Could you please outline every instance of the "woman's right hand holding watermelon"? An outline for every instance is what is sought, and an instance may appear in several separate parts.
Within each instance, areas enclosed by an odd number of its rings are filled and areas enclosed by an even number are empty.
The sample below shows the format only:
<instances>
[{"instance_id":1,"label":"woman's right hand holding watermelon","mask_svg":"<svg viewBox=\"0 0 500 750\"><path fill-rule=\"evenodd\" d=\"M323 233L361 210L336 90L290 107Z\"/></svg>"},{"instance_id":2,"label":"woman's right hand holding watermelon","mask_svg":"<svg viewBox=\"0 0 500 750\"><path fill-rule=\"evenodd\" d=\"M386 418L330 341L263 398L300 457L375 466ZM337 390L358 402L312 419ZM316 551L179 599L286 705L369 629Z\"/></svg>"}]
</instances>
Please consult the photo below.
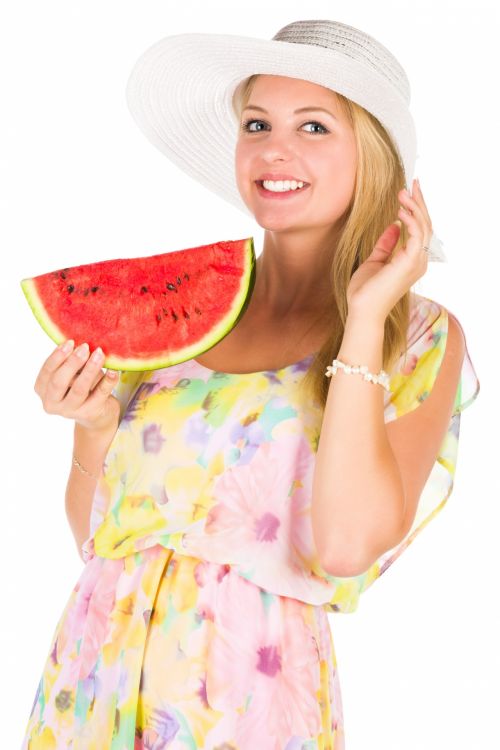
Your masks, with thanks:
<instances>
[{"instance_id":1,"label":"woman's right hand holding watermelon","mask_svg":"<svg viewBox=\"0 0 500 750\"><path fill-rule=\"evenodd\" d=\"M65 352L60 345L51 353L42 366L35 381L34 390L41 398L44 410L50 414L55 414L72 419L84 428L93 432L107 432L116 431L119 422L120 402L111 392L117 383L117 373L113 371L102 372L101 367L104 357L98 347L92 354L100 354L97 361L90 358L88 345L83 344L73 351L73 345Z\"/></svg>"}]
</instances>

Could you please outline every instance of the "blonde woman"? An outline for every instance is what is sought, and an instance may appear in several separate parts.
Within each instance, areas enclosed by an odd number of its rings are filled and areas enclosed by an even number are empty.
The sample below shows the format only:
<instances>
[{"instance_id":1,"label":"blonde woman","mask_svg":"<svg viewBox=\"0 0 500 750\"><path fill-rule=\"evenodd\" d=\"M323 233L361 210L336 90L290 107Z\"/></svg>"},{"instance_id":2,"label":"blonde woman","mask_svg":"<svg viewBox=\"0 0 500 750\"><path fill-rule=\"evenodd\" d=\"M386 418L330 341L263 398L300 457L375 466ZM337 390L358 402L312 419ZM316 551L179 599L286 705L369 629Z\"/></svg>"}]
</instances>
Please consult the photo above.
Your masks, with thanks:
<instances>
[{"instance_id":1,"label":"blonde woman","mask_svg":"<svg viewBox=\"0 0 500 750\"><path fill-rule=\"evenodd\" d=\"M252 297L243 317L224 339L195 359L153 372L123 373L117 385L85 348L53 351L42 367L34 385L46 411L75 420L74 458L66 495L68 515L85 566L59 620L29 718L23 748L150 750L190 748L249 750L343 749L345 745L340 682L327 612L354 612L361 594L381 575L443 506L453 487L461 412L477 395L479 386L458 320L442 304L411 291L431 261L443 258L421 187L412 177L416 148L407 77L392 53L366 33L335 21L314 20L289 23L271 41L223 35L189 34L164 38L147 50L134 67L127 88L129 107L142 130L171 160L214 192L253 216L265 230Z\"/></svg>"}]
</instances>

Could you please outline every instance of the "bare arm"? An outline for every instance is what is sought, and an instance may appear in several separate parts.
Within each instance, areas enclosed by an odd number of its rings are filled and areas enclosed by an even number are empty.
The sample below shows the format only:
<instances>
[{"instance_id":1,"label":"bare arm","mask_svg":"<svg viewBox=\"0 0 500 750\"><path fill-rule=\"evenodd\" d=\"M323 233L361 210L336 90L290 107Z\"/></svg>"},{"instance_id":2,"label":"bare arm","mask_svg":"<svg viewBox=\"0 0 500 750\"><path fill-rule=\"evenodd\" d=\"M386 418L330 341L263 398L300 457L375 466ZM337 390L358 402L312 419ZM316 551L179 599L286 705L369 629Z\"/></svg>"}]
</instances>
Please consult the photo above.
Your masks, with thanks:
<instances>
[{"instance_id":1,"label":"bare arm","mask_svg":"<svg viewBox=\"0 0 500 750\"><path fill-rule=\"evenodd\" d=\"M421 493L449 424L464 355L464 340L458 325L449 314L446 350L432 391L417 409L387 424L384 419L384 388L365 381L360 376L345 374L340 368L331 380L324 415L313 482L312 524L319 557L325 570L335 576L351 576L364 572L382 554L400 542L411 527ZM347 323L338 359L353 364L366 364L371 372L379 372L382 360L383 330L381 325L352 317Z\"/></svg>"},{"instance_id":2,"label":"bare arm","mask_svg":"<svg viewBox=\"0 0 500 750\"><path fill-rule=\"evenodd\" d=\"M91 507L97 484L97 480L84 473L72 464L66 489L65 500L66 514L81 558L84 559L81 550L82 543L89 537ZM115 428L103 430L90 430L75 422L74 431L74 454L85 469L95 476L99 475L107 452L116 432Z\"/></svg>"},{"instance_id":3,"label":"bare arm","mask_svg":"<svg viewBox=\"0 0 500 750\"><path fill-rule=\"evenodd\" d=\"M34 390L41 399L45 412L55 414L74 420L74 454L85 469L95 476L99 475L104 459L118 427L121 410L121 403L112 393L113 387L118 386L116 374L109 371L103 374L101 364L104 358L102 353L94 360L97 350L89 359L89 347L83 345L73 351L70 340L67 351L60 345L50 354L41 367L34 384ZM77 467L72 465L65 496L66 513L81 556L81 545L88 536L91 506L95 491L97 480L81 472Z\"/></svg>"},{"instance_id":4,"label":"bare arm","mask_svg":"<svg viewBox=\"0 0 500 750\"><path fill-rule=\"evenodd\" d=\"M313 482L312 523L318 555L324 568L333 575L348 576L362 572L366 548L378 547L382 551L401 525L404 506L403 486L397 463L390 447L384 423L384 390L381 385L368 382L359 375L349 375L340 370L331 378L317 453ZM346 363L367 365L370 372L377 373L382 367L383 326L377 322L347 317L343 340L337 358Z\"/></svg>"}]
</instances>

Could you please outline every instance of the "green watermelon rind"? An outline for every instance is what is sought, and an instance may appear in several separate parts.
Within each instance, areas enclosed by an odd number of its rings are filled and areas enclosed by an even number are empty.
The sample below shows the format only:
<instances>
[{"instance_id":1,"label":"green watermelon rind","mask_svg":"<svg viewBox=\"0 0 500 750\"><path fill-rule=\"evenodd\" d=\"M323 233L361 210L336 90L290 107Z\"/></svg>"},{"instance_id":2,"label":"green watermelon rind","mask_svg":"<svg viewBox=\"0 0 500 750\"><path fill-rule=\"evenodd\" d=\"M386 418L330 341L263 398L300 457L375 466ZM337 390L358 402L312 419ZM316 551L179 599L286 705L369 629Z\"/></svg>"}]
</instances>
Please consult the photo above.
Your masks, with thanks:
<instances>
[{"instance_id":1,"label":"green watermelon rind","mask_svg":"<svg viewBox=\"0 0 500 750\"><path fill-rule=\"evenodd\" d=\"M160 369L178 364L202 354L214 346L229 333L240 319L248 306L255 282L256 270L253 237L242 241L244 245L244 272L241 277L239 289L234 296L233 303L219 323L213 326L208 334L194 344L177 349L174 355L156 359L140 358L120 358L112 356L105 357L101 367L112 370L127 371L144 371ZM66 337L50 317L44 313L45 307L36 289L34 279L28 278L20 282L22 290L35 317L42 328L54 342L58 345L65 341ZM77 345L84 342L75 342Z\"/></svg>"}]
</instances>

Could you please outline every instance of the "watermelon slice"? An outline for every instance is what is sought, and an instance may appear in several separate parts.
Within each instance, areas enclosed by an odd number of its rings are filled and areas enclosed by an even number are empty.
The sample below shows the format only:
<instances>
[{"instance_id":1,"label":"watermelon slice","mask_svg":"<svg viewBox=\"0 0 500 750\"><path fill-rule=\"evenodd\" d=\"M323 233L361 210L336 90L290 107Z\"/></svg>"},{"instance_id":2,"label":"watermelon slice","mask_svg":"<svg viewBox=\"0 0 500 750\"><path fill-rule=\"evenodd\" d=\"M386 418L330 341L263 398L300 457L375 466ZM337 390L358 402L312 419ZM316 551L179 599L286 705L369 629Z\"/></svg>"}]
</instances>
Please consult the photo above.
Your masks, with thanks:
<instances>
[{"instance_id":1,"label":"watermelon slice","mask_svg":"<svg viewBox=\"0 0 500 750\"><path fill-rule=\"evenodd\" d=\"M241 240L225 241L144 257L106 260L57 270L21 280L21 287L35 316L46 333L58 344L69 337L75 340L75 346L86 341L92 351L99 345L106 356L102 367L118 370L153 370L177 364L205 352L227 335L240 319L248 305L254 287L256 270L253 237Z\"/></svg>"}]
</instances>

